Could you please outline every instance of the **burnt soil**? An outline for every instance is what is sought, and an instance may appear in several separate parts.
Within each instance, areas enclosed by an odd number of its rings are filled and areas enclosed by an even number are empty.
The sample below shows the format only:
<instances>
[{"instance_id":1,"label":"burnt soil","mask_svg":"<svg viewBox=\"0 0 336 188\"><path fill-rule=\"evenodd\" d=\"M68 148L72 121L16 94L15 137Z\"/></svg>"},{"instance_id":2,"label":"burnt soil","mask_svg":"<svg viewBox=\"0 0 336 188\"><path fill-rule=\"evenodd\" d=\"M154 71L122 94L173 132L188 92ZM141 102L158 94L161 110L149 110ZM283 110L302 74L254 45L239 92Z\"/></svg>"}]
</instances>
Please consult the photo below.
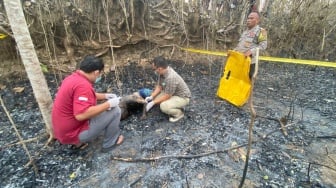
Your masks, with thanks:
<instances>
[{"instance_id":1,"label":"burnt soil","mask_svg":"<svg viewBox=\"0 0 336 188\"><path fill-rule=\"evenodd\" d=\"M141 112L132 115L120 124L125 140L123 144L108 153L101 153L101 137L90 143L87 149L77 151L56 142L44 148L47 138L45 128L28 80L24 78L12 78L0 91L4 104L0 109L0 187L238 187L243 174L246 146L230 151L230 147L247 144L248 140L248 129L251 117L248 105L238 108L216 97L216 93L223 66L221 61L201 61L188 64L182 62L171 62L171 66L184 78L193 93L190 104L185 110L186 117L176 123L170 123L167 116L161 113L157 107L151 110L146 120L140 120ZM253 129L253 143L244 187L336 187L336 114L336 69L329 68L262 62L253 92L253 102L257 115ZM156 81L151 69L146 69L134 63L130 64L121 68L117 79L113 72L109 73L101 83L97 85L97 91L105 91L110 88L119 95L130 94L142 87L152 87ZM26 144L35 165L28 165L29 159L5 111L5 106L23 140L29 140ZM53 97L57 87L56 75L45 75ZM287 137L280 128L279 118L287 120L286 124ZM25 87L21 93L12 91L17 87ZM119 158L130 161L115 160Z\"/></svg>"}]
</instances>

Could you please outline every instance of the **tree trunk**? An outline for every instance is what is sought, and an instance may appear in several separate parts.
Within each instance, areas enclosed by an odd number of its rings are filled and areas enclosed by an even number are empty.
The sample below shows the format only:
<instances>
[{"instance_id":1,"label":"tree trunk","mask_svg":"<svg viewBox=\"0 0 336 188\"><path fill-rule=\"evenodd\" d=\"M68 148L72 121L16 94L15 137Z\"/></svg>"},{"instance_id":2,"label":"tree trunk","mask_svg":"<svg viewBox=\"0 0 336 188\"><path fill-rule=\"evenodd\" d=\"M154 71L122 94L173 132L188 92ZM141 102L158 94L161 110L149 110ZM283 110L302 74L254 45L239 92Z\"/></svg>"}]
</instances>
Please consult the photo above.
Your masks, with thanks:
<instances>
[{"instance_id":1,"label":"tree trunk","mask_svg":"<svg viewBox=\"0 0 336 188\"><path fill-rule=\"evenodd\" d=\"M4 3L9 22L16 41L17 46L28 77L32 86L33 91L41 112L44 121L46 126L47 131L50 135L49 140L50 142L53 137L51 125L51 112L52 100L51 95L49 91L47 83L41 69L39 61L33 45L32 41L26 22L23 12L22 6L20 0L4 0Z\"/></svg>"}]
</instances>

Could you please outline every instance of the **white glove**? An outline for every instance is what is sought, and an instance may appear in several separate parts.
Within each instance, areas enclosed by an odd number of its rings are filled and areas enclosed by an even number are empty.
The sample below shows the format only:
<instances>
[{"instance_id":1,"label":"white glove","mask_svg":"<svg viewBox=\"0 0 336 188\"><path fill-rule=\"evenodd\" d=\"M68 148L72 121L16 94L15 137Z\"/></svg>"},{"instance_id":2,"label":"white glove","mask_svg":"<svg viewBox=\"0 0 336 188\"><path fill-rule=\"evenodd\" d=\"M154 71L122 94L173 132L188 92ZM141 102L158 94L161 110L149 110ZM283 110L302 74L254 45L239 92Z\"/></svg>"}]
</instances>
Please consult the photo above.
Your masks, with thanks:
<instances>
[{"instance_id":1,"label":"white glove","mask_svg":"<svg viewBox=\"0 0 336 188\"><path fill-rule=\"evenodd\" d=\"M120 101L120 97L116 97L111 99L110 98L107 102L109 103L110 108L112 108L118 106Z\"/></svg>"},{"instance_id":2,"label":"white glove","mask_svg":"<svg viewBox=\"0 0 336 188\"><path fill-rule=\"evenodd\" d=\"M155 105L154 102L155 101L152 101L146 104L146 112L147 112Z\"/></svg>"},{"instance_id":3,"label":"white glove","mask_svg":"<svg viewBox=\"0 0 336 188\"><path fill-rule=\"evenodd\" d=\"M147 97L146 96L145 101L148 103L153 100L153 97L151 96Z\"/></svg>"},{"instance_id":4,"label":"white glove","mask_svg":"<svg viewBox=\"0 0 336 188\"><path fill-rule=\"evenodd\" d=\"M110 99L115 98L118 96L116 94L108 93L106 94L105 95L105 99Z\"/></svg>"}]
</instances>

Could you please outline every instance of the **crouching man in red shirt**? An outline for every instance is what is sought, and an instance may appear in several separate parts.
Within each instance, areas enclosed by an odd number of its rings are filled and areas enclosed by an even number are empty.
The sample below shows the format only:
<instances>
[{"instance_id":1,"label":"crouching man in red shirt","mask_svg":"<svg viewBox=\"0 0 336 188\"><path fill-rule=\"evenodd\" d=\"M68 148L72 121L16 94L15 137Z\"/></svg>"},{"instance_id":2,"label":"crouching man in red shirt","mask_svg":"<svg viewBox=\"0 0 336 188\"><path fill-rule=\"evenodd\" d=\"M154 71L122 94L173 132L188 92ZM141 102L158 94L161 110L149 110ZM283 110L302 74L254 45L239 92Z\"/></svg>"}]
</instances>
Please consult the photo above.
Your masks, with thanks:
<instances>
[{"instance_id":1,"label":"crouching man in red shirt","mask_svg":"<svg viewBox=\"0 0 336 188\"><path fill-rule=\"evenodd\" d=\"M100 81L104 65L102 60L93 56L86 56L80 64L79 70L66 77L62 82L59 88L54 101L52 111L52 120L54 136L61 144L70 144L80 148L84 144L94 139L102 133L104 134L104 138L102 146L102 151L107 152L123 142L124 138L120 133L119 125L120 121L121 111L118 105L120 98L114 94L102 93L96 93L94 89L93 84ZM97 104L97 100L107 100L99 104Z\"/></svg>"}]
</instances>

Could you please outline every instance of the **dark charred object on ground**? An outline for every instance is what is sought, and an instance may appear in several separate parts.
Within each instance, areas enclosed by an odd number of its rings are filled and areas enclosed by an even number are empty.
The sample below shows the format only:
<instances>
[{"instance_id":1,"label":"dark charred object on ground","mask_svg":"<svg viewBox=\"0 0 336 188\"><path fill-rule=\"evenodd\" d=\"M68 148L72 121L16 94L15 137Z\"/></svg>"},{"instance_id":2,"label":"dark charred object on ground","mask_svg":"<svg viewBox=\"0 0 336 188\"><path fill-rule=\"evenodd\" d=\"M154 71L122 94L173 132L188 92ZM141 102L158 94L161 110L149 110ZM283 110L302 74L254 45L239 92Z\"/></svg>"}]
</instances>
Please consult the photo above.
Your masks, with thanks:
<instances>
[{"instance_id":1,"label":"dark charred object on ground","mask_svg":"<svg viewBox=\"0 0 336 188\"><path fill-rule=\"evenodd\" d=\"M146 105L146 101L142 98L138 92L135 92L135 93L128 95L122 97L120 101L119 106L121 109L121 120L123 120L133 114L137 114L142 113L142 115L141 119L147 118L146 117L146 111L145 109Z\"/></svg>"}]
</instances>

